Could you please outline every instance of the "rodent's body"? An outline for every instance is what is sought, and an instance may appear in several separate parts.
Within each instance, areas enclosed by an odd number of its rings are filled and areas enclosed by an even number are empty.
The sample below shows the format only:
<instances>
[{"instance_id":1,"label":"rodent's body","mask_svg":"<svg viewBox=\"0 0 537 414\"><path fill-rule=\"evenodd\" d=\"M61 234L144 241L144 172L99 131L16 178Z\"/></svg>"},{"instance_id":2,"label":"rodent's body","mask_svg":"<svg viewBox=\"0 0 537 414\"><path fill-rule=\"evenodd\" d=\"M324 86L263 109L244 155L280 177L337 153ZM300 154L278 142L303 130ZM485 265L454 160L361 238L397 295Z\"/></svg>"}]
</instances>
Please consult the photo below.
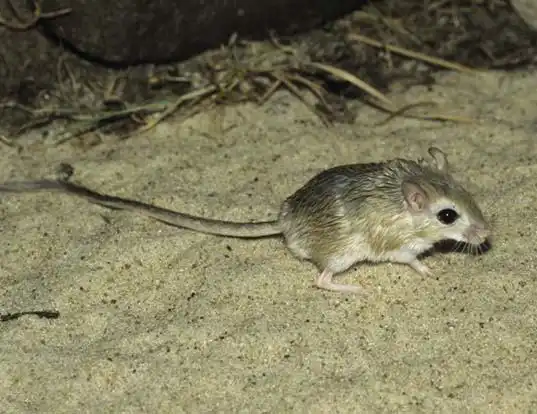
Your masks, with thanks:
<instances>
[{"instance_id":1,"label":"rodent's body","mask_svg":"<svg viewBox=\"0 0 537 414\"><path fill-rule=\"evenodd\" d=\"M422 174L423 170L414 161L395 160L384 163L349 165L336 167L322 172L316 176L283 203L279 220L282 232L291 251L300 258L310 260L322 269L331 268L336 273L343 272L358 261L382 261L407 262L418 254L432 247L432 243L422 237L416 237L416 230L411 214L406 208L401 186L404 179L411 174Z\"/></svg>"},{"instance_id":2,"label":"rodent's body","mask_svg":"<svg viewBox=\"0 0 537 414\"><path fill-rule=\"evenodd\" d=\"M238 223L207 219L165 209L137 201L100 194L81 186L65 181L46 180L29 182L7 183L0 185L0 192L23 192L45 190L59 191L78 195L90 201L110 208L125 209L141 213L167 223L206 233L225 236L249 238L282 235L290 251L299 258L313 262L321 270L316 285L327 290L358 292L360 287L352 285L342 285L332 282L332 277L361 261L386 261L408 264L421 274L430 274L429 269L416 258L421 254L430 249L434 243L448 238L476 245L484 242L489 234L489 229L479 208L471 196L448 173L446 156L439 150L433 147L429 151L434 163L398 159L377 163L346 165L332 168L319 173L284 201L277 220L258 223Z\"/></svg>"}]
</instances>

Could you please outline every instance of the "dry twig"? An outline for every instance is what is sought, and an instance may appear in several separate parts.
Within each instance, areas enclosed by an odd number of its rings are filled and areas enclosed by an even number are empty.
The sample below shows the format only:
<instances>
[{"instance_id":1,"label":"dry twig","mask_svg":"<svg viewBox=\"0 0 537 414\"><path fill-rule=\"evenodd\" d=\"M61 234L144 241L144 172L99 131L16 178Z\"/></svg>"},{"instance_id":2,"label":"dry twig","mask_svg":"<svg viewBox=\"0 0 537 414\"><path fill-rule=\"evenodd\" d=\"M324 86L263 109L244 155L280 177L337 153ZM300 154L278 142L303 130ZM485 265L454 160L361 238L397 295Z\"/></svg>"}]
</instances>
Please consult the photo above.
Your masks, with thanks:
<instances>
[{"instance_id":1,"label":"dry twig","mask_svg":"<svg viewBox=\"0 0 537 414\"><path fill-rule=\"evenodd\" d=\"M394 45L386 44L370 38L366 36L354 33L348 35L348 39L362 42L374 47L383 49L405 56L409 58L418 60L447 69L469 73L476 73L481 71L475 69L439 58L433 57L425 54L400 47Z\"/></svg>"},{"instance_id":2,"label":"dry twig","mask_svg":"<svg viewBox=\"0 0 537 414\"><path fill-rule=\"evenodd\" d=\"M206 83L196 88L192 88L174 99L131 105L121 99L121 92L125 85L125 79L119 80L117 75L109 79L102 87L92 89L96 97L102 95L95 107L70 107L64 106L33 108L14 102L0 104L0 108L8 108L25 112L31 117L31 121L19 129L18 133L33 127L46 124L58 119L64 119L72 123L60 137L57 145L85 133L102 129L107 125L129 122L142 125L121 138L147 131L171 115L181 111L185 117L219 104L251 101L262 105L278 90L285 89L298 98L320 118L326 126L336 117L336 109L329 102L324 84L326 76L354 86L374 99L370 104L390 114L383 124L398 116L430 120L469 122L468 119L440 114L409 114L410 109L432 105L427 102L410 103L399 108L382 92L350 72L328 64L312 61L291 46L283 45L274 37L272 49L260 52L256 49L253 57L247 54L257 45L248 43L246 48L239 48L236 38L217 55L218 62L206 61ZM77 92L88 88L79 82L65 62L59 61L58 66L58 80L62 84L60 101L76 100ZM161 84L165 82L192 84L188 78L180 76L157 76L150 72L147 84ZM382 47L411 58L426 60L423 56L394 46L382 45ZM312 104L307 95L307 91L312 94L319 108ZM458 65L446 65L444 60L434 62L458 70ZM67 82L63 81L62 70L66 73ZM355 36L354 40L364 40Z\"/></svg>"},{"instance_id":3,"label":"dry twig","mask_svg":"<svg viewBox=\"0 0 537 414\"><path fill-rule=\"evenodd\" d=\"M20 19L22 21L17 22L9 21L0 14L0 25L12 30L19 31L23 31L28 30L34 27L41 20L46 19L50 19L65 15L73 11L69 8L65 8L53 12L43 13L42 10L42 0L34 0L34 6L33 17L29 20L25 22ZM14 7L11 2L11 0L7 0L13 12L13 14L17 14Z\"/></svg>"}]
</instances>

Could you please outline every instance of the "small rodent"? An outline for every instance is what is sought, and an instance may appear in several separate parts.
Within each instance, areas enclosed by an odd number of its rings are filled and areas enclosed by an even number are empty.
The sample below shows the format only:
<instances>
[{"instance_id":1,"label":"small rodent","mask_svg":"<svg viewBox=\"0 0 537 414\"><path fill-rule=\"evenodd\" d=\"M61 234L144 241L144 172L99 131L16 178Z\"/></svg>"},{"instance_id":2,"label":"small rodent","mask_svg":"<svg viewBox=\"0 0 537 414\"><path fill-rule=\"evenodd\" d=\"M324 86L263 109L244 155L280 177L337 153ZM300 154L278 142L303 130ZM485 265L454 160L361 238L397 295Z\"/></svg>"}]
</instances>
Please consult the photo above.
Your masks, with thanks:
<instances>
[{"instance_id":1,"label":"small rodent","mask_svg":"<svg viewBox=\"0 0 537 414\"><path fill-rule=\"evenodd\" d=\"M346 292L361 292L362 287L333 283L333 276L347 270L356 263L364 261L405 263L422 275L431 275L430 271L417 257L432 248L435 243L446 240L466 243L476 249L486 242L490 234L490 228L473 197L450 174L446 155L438 148L432 147L428 150L431 161L419 160L394 159L383 162L337 166L320 172L283 202L277 220L253 223L220 221L173 211L137 201L101 194L63 179L0 183L0 192L59 191L83 197L89 201L109 208L129 210L146 215L163 222L200 232L216 235L243 238L254 238L282 235L290 251L298 258L311 261L320 269L315 286L328 290Z\"/></svg>"}]
</instances>

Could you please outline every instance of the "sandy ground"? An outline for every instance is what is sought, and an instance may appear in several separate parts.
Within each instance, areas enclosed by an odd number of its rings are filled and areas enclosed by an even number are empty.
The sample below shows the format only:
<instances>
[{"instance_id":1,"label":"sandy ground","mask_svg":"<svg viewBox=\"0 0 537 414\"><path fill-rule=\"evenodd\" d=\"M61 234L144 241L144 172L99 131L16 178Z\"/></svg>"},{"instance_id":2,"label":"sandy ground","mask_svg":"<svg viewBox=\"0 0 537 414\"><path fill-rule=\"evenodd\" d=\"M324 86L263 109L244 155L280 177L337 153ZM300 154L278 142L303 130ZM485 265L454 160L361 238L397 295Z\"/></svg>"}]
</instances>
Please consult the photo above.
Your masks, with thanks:
<instances>
[{"instance_id":1,"label":"sandy ground","mask_svg":"<svg viewBox=\"0 0 537 414\"><path fill-rule=\"evenodd\" d=\"M476 75L443 74L434 88L418 87L392 96L399 103L436 100L439 112L476 117L474 124L439 123L399 118L375 127L386 115L368 107L361 110L355 124L325 128L303 104L282 92L262 108L247 105L202 115L183 124L172 120L123 143L110 141L89 149L74 143L52 146L53 132L44 140L31 134L22 141L28 148L21 153L4 146L0 155L0 180L52 177L60 161L74 165L74 180L104 192L136 198L187 212L228 219L267 219L276 216L280 202L318 171L337 164L372 161L396 156L421 157L431 143L445 150L458 178L466 182L495 226L494 248L479 258L457 254L437 254L425 260L435 271L435 278L422 277L402 265L358 266L340 277L341 281L360 284L371 293L368 298L331 293L311 287L317 272L312 265L292 258L279 239L245 241L202 235L169 226L130 213L107 210L70 196L49 194L3 195L0 201L0 312L58 310L59 319L47 319L31 316L0 323L0 411L8 413L140 412L157 413L201 412L520 413L537 412L537 257L534 253L537 210L537 75L528 73Z\"/></svg>"}]
</instances>

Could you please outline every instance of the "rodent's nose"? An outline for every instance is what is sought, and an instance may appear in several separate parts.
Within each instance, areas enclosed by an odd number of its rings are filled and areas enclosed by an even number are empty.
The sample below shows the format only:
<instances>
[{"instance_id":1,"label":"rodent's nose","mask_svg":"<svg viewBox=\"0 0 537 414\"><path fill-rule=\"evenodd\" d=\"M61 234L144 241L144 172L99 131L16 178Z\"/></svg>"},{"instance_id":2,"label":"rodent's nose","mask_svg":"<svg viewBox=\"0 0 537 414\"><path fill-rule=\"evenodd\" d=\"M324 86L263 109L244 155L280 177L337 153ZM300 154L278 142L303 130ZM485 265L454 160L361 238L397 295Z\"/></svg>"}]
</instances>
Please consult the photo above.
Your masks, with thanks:
<instances>
[{"instance_id":1,"label":"rodent's nose","mask_svg":"<svg viewBox=\"0 0 537 414\"><path fill-rule=\"evenodd\" d=\"M467 234L467 238L469 243L478 245L479 244L485 243L490 236L491 232L487 225L482 225L472 224L469 228Z\"/></svg>"},{"instance_id":2,"label":"rodent's nose","mask_svg":"<svg viewBox=\"0 0 537 414\"><path fill-rule=\"evenodd\" d=\"M486 225L484 226L476 226L476 228L475 232L479 239L480 239L480 243L483 243L487 241L491 234L490 228Z\"/></svg>"},{"instance_id":3,"label":"rodent's nose","mask_svg":"<svg viewBox=\"0 0 537 414\"><path fill-rule=\"evenodd\" d=\"M487 225L483 225L485 226L478 226L478 233L482 239L486 240L491 234L491 228Z\"/></svg>"}]
</instances>

